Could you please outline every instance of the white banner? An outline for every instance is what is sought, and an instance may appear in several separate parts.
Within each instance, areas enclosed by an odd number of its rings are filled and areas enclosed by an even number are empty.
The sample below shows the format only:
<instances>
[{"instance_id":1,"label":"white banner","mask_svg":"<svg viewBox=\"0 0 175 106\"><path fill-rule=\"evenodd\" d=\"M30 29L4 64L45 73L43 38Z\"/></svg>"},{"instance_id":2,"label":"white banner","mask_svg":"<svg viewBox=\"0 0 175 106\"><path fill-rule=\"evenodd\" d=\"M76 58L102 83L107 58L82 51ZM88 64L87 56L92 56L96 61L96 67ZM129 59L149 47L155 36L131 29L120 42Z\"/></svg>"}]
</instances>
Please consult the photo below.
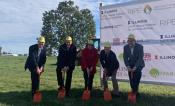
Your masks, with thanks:
<instances>
[{"instance_id":1,"label":"white banner","mask_svg":"<svg viewBox=\"0 0 175 106\"><path fill-rule=\"evenodd\" d=\"M112 45L112 50L115 52L120 64L120 67L117 74L117 79L128 80L127 70L124 64L123 57L123 48L126 43L127 45L127 38L129 34L133 34L136 36L137 42L144 46L144 54L145 66L142 72L142 77L141 81L154 83L154 82L158 83L167 84L175 84L175 1L173 0L154 0L156 1L138 2L116 5L104 6L100 7L100 18L101 24L100 28L101 36L100 38L101 42L101 49L103 49L103 43L106 41L110 41Z\"/></svg>"}]
</instances>

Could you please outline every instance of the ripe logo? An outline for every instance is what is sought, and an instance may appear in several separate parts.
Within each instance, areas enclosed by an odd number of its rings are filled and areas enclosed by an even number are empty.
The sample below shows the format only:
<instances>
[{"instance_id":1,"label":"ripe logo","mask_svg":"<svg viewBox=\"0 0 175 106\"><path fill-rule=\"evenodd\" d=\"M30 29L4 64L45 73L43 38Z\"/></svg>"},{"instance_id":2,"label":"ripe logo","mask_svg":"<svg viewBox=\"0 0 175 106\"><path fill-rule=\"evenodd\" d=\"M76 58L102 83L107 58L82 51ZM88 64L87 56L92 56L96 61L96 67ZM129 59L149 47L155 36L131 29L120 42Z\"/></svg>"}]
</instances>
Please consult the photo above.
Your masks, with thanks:
<instances>
[{"instance_id":1,"label":"ripe logo","mask_svg":"<svg viewBox=\"0 0 175 106\"><path fill-rule=\"evenodd\" d=\"M152 11L152 10L151 6L147 5L146 5L144 9L144 13L146 14L150 14Z\"/></svg>"}]
</instances>

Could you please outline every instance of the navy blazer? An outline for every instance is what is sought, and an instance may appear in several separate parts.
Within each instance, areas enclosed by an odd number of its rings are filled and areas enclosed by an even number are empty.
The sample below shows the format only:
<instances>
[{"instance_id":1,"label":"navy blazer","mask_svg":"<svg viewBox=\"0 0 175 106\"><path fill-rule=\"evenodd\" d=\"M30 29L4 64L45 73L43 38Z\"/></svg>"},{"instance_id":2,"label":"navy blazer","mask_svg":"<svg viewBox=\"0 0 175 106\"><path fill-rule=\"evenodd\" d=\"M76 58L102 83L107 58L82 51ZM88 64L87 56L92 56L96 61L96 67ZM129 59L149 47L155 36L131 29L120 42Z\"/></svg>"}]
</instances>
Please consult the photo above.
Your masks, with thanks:
<instances>
[{"instance_id":1,"label":"navy blazer","mask_svg":"<svg viewBox=\"0 0 175 106\"><path fill-rule=\"evenodd\" d=\"M134 50L133 49L133 54L131 54L131 49L128 44L124 46L124 52L123 59L124 57L124 62L127 68L129 66L131 68L136 67L136 71L138 68L143 68L145 65L143 57L144 55L143 46L137 43L135 43Z\"/></svg>"},{"instance_id":2,"label":"navy blazer","mask_svg":"<svg viewBox=\"0 0 175 106\"><path fill-rule=\"evenodd\" d=\"M25 70L28 68L30 71L35 69L37 66L40 67L45 65L46 59L46 51L45 47L42 49L40 54L38 57L38 48L39 50L38 44L36 44L29 47L29 55L26 61L25 66Z\"/></svg>"},{"instance_id":3,"label":"navy blazer","mask_svg":"<svg viewBox=\"0 0 175 106\"><path fill-rule=\"evenodd\" d=\"M66 66L67 66L71 69L69 70L73 70L75 67L76 53L77 53L76 48L76 46L72 44L71 45L69 49L67 47L66 43L65 43L60 46L58 55L57 60L57 69L60 69Z\"/></svg>"},{"instance_id":4,"label":"navy blazer","mask_svg":"<svg viewBox=\"0 0 175 106\"><path fill-rule=\"evenodd\" d=\"M116 56L114 52L110 50L109 54L107 55L109 56L106 55L104 50L103 49L100 53L100 60L102 67L107 69L108 72L107 73L110 77L114 71L115 69L116 71L119 67L119 63Z\"/></svg>"}]
</instances>

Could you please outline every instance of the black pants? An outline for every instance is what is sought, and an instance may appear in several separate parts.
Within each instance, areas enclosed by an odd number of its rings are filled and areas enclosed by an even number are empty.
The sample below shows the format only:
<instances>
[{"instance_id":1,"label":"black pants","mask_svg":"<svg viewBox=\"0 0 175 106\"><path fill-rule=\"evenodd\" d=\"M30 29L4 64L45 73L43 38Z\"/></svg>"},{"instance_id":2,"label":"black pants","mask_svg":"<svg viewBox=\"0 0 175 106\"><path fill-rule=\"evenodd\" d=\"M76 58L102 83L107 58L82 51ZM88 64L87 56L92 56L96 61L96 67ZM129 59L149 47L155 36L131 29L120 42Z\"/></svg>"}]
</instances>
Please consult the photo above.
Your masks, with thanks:
<instances>
[{"instance_id":1,"label":"black pants","mask_svg":"<svg viewBox=\"0 0 175 106\"><path fill-rule=\"evenodd\" d=\"M92 90L93 82L94 74L92 73L91 72L88 78L88 74L86 70L83 70L84 74L84 79L85 83L84 81L85 85L85 89L88 87L89 90Z\"/></svg>"},{"instance_id":2,"label":"black pants","mask_svg":"<svg viewBox=\"0 0 175 106\"><path fill-rule=\"evenodd\" d=\"M133 73L133 77L131 76L131 72L127 73L129 74L130 85L132 89L132 92L137 93L138 91L140 81L142 73L141 71L136 71L134 72Z\"/></svg>"},{"instance_id":3,"label":"black pants","mask_svg":"<svg viewBox=\"0 0 175 106\"><path fill-rule=\"evenodd\" d=\"M62 87L65 87L66 92L67 93L69 93L71 87L72 77L73 70L69 69L66 73L66 81L65 86L64 85L64 80L65 78L62 77L64 77L61 71L61 69L57 69L56 72L57 74L57 78L58 86Z\"/></svg>"},{"instance_id":4,"label":"black pants","mask_svg":"<svg viewBox=\"0 0 175 106\"><path fill-rule=\"evenodd\" d=\"M36 91L39 90L40 78L39 74L37 73L35 69L29 71L31 71L31 75L32 89L32 97Z\"/></svg>"}]
</instances>

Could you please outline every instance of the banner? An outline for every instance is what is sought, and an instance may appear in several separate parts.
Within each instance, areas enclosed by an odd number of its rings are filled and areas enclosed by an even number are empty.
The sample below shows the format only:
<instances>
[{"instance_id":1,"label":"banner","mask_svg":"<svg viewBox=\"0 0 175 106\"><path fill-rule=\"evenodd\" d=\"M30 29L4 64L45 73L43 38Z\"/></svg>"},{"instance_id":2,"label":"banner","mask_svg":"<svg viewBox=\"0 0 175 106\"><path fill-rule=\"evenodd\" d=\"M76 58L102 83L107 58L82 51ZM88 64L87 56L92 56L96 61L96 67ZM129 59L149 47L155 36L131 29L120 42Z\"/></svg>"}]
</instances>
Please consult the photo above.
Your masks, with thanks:
<instances>
[{"instance_id":1,"label":"banner","mask_svg":"<svg viewBox=\"0 0 175 106\"><path fill-rule=\"evenodd\" d=\"M100 41L101 49L103 49L103 43L106 41L110 41L112 45L112 50L115 52L120 64L120 68L118 69L117 78L123 80L128 80L128 76L127 69L124 64L123 57L123 48L127 43L127 38L129 34L134 34L138 43L142 44L144 47L144 54L145 66L142 71L142 76L141 81L145 82L165 84L175 84L175 1L171 0L155 0L149 1L142 2L132 2L125 4L116 5L102 6L100 8L100 24L101 22L100 29Z\"/></svg>"}]
</instances>

